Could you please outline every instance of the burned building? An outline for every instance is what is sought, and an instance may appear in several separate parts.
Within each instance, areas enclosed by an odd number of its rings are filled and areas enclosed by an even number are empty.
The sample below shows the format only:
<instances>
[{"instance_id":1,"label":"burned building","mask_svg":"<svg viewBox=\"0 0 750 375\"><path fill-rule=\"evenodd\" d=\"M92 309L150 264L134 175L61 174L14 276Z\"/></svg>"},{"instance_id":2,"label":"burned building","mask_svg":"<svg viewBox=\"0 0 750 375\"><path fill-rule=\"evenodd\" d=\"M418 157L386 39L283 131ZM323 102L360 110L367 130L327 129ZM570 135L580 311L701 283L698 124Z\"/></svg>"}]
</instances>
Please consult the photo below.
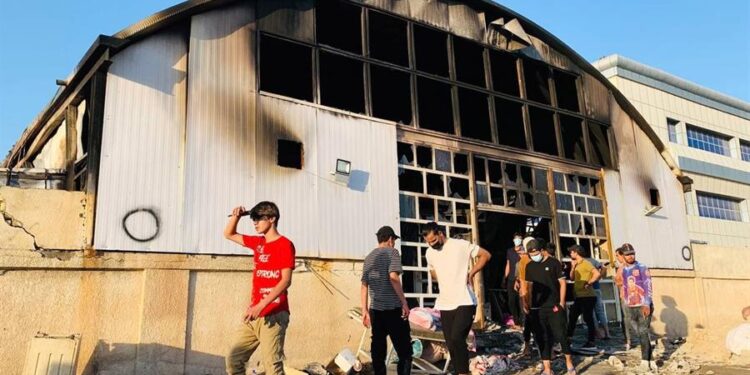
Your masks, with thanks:
<instances>
[{"instance_id":1,"label":"burned building","mask_svg":"<svg viewBox=\"0 0 750 375\"><path fill-rule=\"evenodd\" d=\"M564 260L567 247L575 243L590 248L597 258L612 260L612 250L627 240L640 250L639 258L653 267L676 269L692 267L682 191L691 185L665 151L664 144L630 103L605 77L563 42L523 16L490 1L419 0L356 1L314 0L250 1L187 1L147 18L114 35L99 37L51 102L18 141L4 163L7 186L37 186L81 192L83 231L77 249L116 255L132 268L144 271L173 255L206 256L205 263L237 259L245 250L226 241L221 234L231 207L263 200L274 200L281 209L280 230L294 241L301 261L344 265L354 272L374 242L374 232L381 224L400 228L405 290L411 304L429 306L437 295L424 259L426 247L418 234L419 223L435 221L446 227L449 236L471 239L498 255L483 277L489 303L500 282L504 253L515 231L551 239ZM608 318L618 320L616 293L610 281L604 285ZM206 269L240 271L240 266L198 265L188 262L179 268L194 276ZM82 269L108 270L103 260L93 265L78 254ZM190 302L198 281L190 275L185 295ZM322 350L292 344L290 357L305 350ZM294 282L298 292L308 286Z\"/></svg>"}]
</instances>

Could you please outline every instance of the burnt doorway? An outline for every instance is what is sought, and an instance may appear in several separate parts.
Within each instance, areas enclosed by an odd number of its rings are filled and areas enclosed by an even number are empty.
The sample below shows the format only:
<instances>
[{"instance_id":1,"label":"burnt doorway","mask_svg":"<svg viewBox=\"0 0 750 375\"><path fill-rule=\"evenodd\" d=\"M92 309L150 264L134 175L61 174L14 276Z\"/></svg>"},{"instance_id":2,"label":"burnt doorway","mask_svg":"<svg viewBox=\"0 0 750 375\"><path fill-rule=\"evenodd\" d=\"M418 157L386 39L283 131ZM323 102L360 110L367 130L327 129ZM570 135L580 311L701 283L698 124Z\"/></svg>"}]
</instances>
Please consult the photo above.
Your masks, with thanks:
<instances>
[{"instance_id":1,"label":"burnt doorway","mask_svg":"<svg viewBox=\"0 0 750 375\"><path fill-rule=\"evenodd\" d=\"M477 216L478 237L480 246L492 254L492 258L483 270L483 275L485 290L485 299L490 305L490 318L496 322L501 322L502 314L508 312L505 286L503 282L506 262L506 253L513 245L513 237L516 232L520 233L524 236L540 237L548 241L551 234L551 223L550 218L512 213L479 210Z\"/></svg>"}]
</instances>

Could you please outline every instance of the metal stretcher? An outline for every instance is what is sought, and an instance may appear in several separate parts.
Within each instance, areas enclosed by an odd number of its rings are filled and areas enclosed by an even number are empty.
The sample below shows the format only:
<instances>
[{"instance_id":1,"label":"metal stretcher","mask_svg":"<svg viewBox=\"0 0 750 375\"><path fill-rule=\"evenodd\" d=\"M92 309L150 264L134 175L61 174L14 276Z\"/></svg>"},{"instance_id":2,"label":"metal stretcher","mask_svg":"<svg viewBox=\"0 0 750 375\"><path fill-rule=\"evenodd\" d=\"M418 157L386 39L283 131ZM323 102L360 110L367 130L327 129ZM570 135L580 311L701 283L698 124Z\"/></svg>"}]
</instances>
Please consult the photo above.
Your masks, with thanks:
<instances>
[{"instance_id":1,"label":"metal stretcher","mask_svg":"<svg viewBox=\"0 0 750 375\"><path fill-rule=\"evenodd\" d=\"M421 358L412 358L412 373L417 374L447 374L450 361L450 356L446 352L446 357L445 364L442 369L427 361ZM442 332L431 331L415 325L410 322L411 339L418 339L426 341L433 341L446 343ZM372 360L371 354L364 347L366 339L370 332L370 328L365 328L361 336L356 355ZM351 319L362 324L363 315L361 308L356 307L349 310L348 315ZM396 351L390 343L387 358L385 363L389 364L395 352Z\"/></svg>"}]
</instances>

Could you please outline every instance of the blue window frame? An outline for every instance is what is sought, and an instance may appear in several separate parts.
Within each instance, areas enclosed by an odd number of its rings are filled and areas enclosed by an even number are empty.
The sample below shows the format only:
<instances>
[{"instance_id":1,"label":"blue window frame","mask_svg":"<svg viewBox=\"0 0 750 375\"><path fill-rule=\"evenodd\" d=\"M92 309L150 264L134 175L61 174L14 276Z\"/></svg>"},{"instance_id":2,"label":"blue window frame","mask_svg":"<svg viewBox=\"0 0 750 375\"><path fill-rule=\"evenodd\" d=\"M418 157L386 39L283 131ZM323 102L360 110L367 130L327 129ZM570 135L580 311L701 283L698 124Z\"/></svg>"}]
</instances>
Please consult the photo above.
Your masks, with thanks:
<instances>
[{"instance_id":1,"label":"blue window frame","mask_svg":"<svg viewBox=\"0 0 750 375\"><path fill-rule=\"evenodd\" d=\"M703 217L735 221L742 221L740 209L740 200L722 196L701 192L697 192L697 198L699 214L702 218Z\"/></svg>"},{"instance_id":2,"label":"blue window frame","mask_svg":"<svg viewBox=\"0 0 750 375\"><path fill-rule=\"evenodd\" d=\"M687 133L688 145L691 147L722 155L729 156L729 140L726 136L693 126L687 126Z\"/></svg>"}]
</instances>

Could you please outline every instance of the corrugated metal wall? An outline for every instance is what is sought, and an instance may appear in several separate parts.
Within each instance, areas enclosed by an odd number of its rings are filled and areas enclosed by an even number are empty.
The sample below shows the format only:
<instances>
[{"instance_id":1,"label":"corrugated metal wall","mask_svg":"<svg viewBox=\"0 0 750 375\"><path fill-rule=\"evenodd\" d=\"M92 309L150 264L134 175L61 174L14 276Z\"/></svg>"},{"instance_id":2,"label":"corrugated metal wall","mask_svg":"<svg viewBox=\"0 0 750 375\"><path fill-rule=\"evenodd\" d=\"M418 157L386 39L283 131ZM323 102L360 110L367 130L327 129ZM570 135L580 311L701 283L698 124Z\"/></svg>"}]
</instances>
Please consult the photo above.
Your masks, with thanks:
<instances>
[{"instance_id":1,"label":"corrugated metal wall","mask_svg":"<svg viewBox=\"0 0 750 375\"><path fill-rule=\"evenodd\" d=\"M617 104L613 103L612 128L618 144L619 171L606 171L604 180L611 239L615 249L628 241L635 247L638 260L651 267L659 268L686 269L692 268L692 262L682 258L682 250L684 246L690 246L684 200L681 186L646 135ZM644 216L644 210L650 203L649 189L658 188L662 209L650 216Z\"/></svg>"},{"instance_id":2,"label":"corrugated metal wall","mask_svg":"<svg viewBox=\"0 0 750 375\"><path fill-rule=\"evenodd\" d=\"M183 226L183 251L199 253L246 253L243 249L224 239L222 233L227 221L227 214L237 205L251 205L255 198L254 184L255 166L255 66L254 59L255 37L254 9L252 2L240 2L235 5L192 16L190 38L186 151L185 188ZM245 231L252 229L244 220L240 228Z\"/></svg>"},{"instance_id":3,"label":"corrugated metal wall","mask_svg":"<svg viewBox=\"0 0 750 375\"><path fill-rule=\"evenodd\" d=\"M177 251L181 246L180 226L182 218L183 170L182 158L185 132L187 65L187 30L173 28L140 41L114 56L107 78L101 161L96 212L95 248L108 250ZM125 225L135 238L146 239L157 233L152 241L138 242L124 232ZM129 212L139 209L152 209L153 214L141 211L134 214L124 223L124 219ZM154 217L158 217L158 226Z\"/></svg>"}]
</instances>

